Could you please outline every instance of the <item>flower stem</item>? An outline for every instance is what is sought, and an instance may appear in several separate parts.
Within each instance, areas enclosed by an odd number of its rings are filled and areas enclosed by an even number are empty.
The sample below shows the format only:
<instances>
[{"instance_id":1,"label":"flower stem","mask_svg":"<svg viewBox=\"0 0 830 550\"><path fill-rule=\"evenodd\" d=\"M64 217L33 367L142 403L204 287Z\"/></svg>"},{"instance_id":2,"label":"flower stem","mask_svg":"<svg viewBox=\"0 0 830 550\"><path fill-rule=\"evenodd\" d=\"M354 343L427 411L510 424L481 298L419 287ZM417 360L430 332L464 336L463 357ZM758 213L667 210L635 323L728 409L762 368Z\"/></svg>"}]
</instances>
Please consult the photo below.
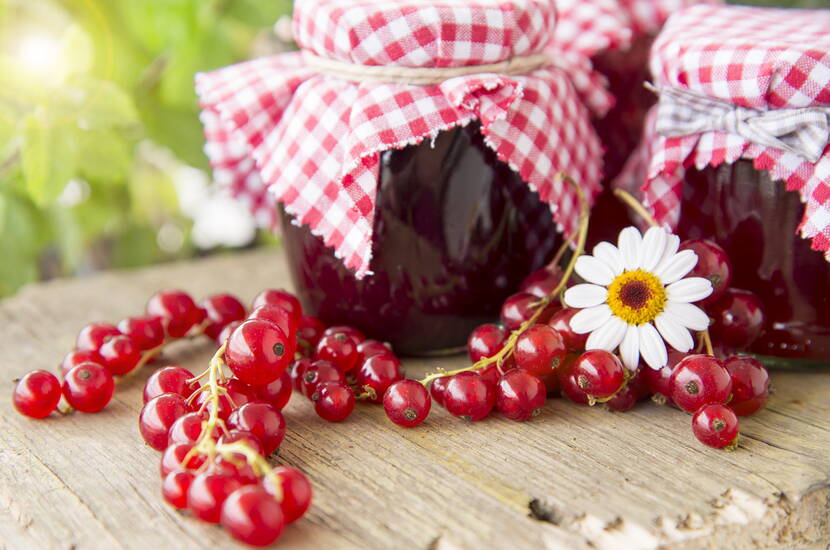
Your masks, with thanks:
<instances>
[{"instance_id":1,"label":"flower stem","mask_svg":"<svg viewBox=\"0 0 830 550\"><path fill-rule=\"evenodd\" d=\"M713 346L708 328L701 332L701 336L704 343L707 354L711 356L714 356Z\"/></svg>"},{"instance_id":2,"label":"flower stem","mask_svg":"<svg viewBox=\"0 0 830 550\"><path fill-rule=\"evenodd\" d=\"M615 189L614 194L623 202L637 214L645 220L651 227L658 227L659 225L654 217L650 214L642 203L636 199L633 195L622 189Z\"/></svg>"}]
</instances>

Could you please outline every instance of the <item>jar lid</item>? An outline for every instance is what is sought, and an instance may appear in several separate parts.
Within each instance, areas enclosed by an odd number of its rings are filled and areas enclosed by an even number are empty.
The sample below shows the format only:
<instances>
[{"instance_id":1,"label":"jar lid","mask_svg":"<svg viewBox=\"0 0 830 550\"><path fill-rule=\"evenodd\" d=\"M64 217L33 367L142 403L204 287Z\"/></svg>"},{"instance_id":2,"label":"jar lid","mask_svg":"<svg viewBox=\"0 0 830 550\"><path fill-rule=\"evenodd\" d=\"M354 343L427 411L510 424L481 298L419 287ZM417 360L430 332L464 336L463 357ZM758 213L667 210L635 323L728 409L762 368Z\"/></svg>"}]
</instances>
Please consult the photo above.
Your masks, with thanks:
<instances>
[{"instance_id":1,"label":"jar lid","mask_svg":"<svg viewBox=\"0 0 830 550\"><path fill-rule=\"evenodd\" d=\"M250 61L196 77L207 141L206 150L218 180L251 205L260 220L272 224L278 200L291 215L323 240L360 278L369 273L380 153L433 139L439 132L480 121L485 143L547 203L560 229L571 235L578 226L578 194L564 179L566 175L582 185L588 197L600 192L601 146L570 74L545 52L555 20L552 0L497 1L353 0L305 0L295 3L295 32L303 51Z\"/></svg>"},{"instance_id":2,"label":"jar lid","mask_svg":"<svg viewBox=\"0 0 830 550\"><path fill-rule=\"evenodd\" d=\"M660 99L649 115L642 146L621 175L617 184L628 187L641 183L644 201L659 222L675 226L679 219L685 169L692 165L700 169L742 159L753 159L756 170L767 170L773 179L785 181L789 191L798 191L806 208L799 232L830 260L830 31L830 10L796 10L704 5L689 8L670 17L652 49L650 65Z\"/></svg>"}]
</instances>

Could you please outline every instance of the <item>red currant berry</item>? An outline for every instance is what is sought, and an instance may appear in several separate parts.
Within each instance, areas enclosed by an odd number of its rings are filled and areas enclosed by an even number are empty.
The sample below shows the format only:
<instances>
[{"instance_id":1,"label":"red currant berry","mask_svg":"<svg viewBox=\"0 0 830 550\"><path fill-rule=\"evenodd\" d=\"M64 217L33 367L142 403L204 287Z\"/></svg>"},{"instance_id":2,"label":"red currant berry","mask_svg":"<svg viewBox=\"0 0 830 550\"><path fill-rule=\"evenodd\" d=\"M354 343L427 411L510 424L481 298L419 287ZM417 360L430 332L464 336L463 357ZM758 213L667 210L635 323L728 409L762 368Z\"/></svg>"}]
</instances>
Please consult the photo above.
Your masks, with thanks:
<instances>
[{"instance_id":1,"label":"red currant berry","mask_svg":"<svg viewBox=\"0 0 830 550\"><path fill-rule=\"evenodd\" d=\"M498 411L508 418L515 421L525 421L538 414L546 399L546 388L540 379L522 368L517 368L506 372L500 379L496 392L496 406Z\"/></svg>"},{"instance_id":2,"label":"red currant berry","mask_svg":"<svg viewBox=\"0 0 830 550\"><path fill-rule=\"evenodd\" d=\"M715 302L707 309L713 321L710 331L713 339L719 344L734 349L746 349L756 340L764 328L765 318L762 303L758 297L751 292L729 288L719 300Z\"/></svg>"},{"instance_id":3,"label":"red currant berry","mask_svg":"<svg viewBox=\"0 0 830 550\"><path fill-rule=\"evenodd\" d=\"M67 354L62 361L59 367L59 371L62 379L65 379L67 373L74 367L82 363L89 362L95 363L101 365L103 360L97 352L93 351L85 351L76 349Z\"/></svg>"},{"instance_id":4,"label":"red currant berry","mask_svg":"<svg viewBox=\"0 0 830 550\"><path fill-rule=\"evenodd\" d=\"M713 403L701 407L694 415L692 419L693 432L699 441L708 446L716 448L725 448L736 443L738 435L738 419L735 413L727 406Z\"/></svg>"},{"instance_id":5,"label":"red currant berry","mask_svg":"<svg viewBox=\"0 0 830 550\"><path fill-rule=\"evenodd\" d=\"M131 317L121 320L118 324L118 330L132 340L141 351L144 351L156 348L162 345L165 337L162 323L160 319L155 317Z\"/></svg>"},{"instance_id":6,"label":"red currant berry","mask_svg":"<svg viewBox=\"0 0 830 550\"><path fill-rule=\"evenodd\" d=\"M311 398L314 404L315 412L322 418L330 422L339 422L346 419L350 415L354 408L355 404L355 397L354 393L349 386L342 382L327 382L319 385Z\"/></svg>"},{"instance_id":7,"label":"red currant berry","mask_svg":"<svg viewBox=\"0 0 830 550\"><path fill-rule=\"evenodd\" d=\"M254 300L252 305L252 309L256 309L261 306L266 305L271 305L280 307L288 311L294 318L298 327L300 325L303 315L302 307L298 299L292 294L283 290L269 289L261 292Z\"/></svg>"},{"instance_id":8,"label":"red currant berry","mask_svg":"<svg viewBox=\"0 0 830 550\"><path fill-rule=\"evenodd\" d=\"M304 315L301 319L299 326L297 335L298 341L298 346L303 355L308 356L313 355L315 349L326 328L325 324L318 318L308 315Z\"/></svg>"},{"instance_id":9,"label":"red currant berry","mask_svg":"<svg viewBox=\"0 0 830 550\"><path fill-rule=\"evenodd\" d=\"M233 321L225 326L219 334L215 339L215 342L220 346L226 343L228 339L233 332L238 327L242 324L242 321Z\"/></svg>"},{"instance_id":10,"label":"red currant berry","mask_svg":"<svg viewBox=\"0 0 830 550\"><path fill-rule=\"evenodd\" d=\"M168 446L177 443L188 443L192 444L196 442L201 434L202 430L203 416L195 412L190 412L180 417L172 424L168 433Z\"/></svg>"},{"instance_id":11,"label":"red currant berry","mask_svg":"<svg viewBox=\"0 0 830 550\"><path fill-rule=\"evenodd\" d=\"M603 350L590 350L580 355L575 364L572 373L579 388L589 396L595 398L606 398L611 396L621 388L625 381L625 371L623 365L615 355Z\"/></svg>"},{"instance_id":12,"label":"red currant berry","mask_svg":"<svg viewBox=\"0 0 830 550\"><path fill-rule=\"evenodd\" d=\"M605 404L608 409L615 412L624 412L633 408L639 400L636 390L628 386L626 386L620 390L611 398Z\"/></svg>"},{"instance_id":13,"label":"red currant berry","mask_svg":"<svg viewBox=\"0 0 830 550\"><path fill-rule=\"evenodd\" d=\"M527 329L517 340L513 356L517 366L537 376L543 376L552 372L560 365L567 352L563 339L558 332L547 325L537 324Z\"/></svg>"},{"instance_id":14,"label":"red currant berry","mask_svg":"<svg viewBox=\"0 0 830 550\"><path fill-rule=\"evenodd\" d=\"M477 373L468 371L453 376L448 382L443 396L445 409L453 415L469 421L477 421L487 417L495 405L496 393L495 388L483 380Z\"/></svg>"},{"instance_id":15,"label":"red currant berry","mask_svg":"<svg viewBox=\"0 0 830 550\"><path fill-rule=\"evenodd\" d=\"M195 454L188 458L186 457L195 446L191 443L175 443L165 448L160 462L160 473L162 478L166 477L170 472L177 470L187 470L194 471L199 469L205 463L205 456L200 454Z\"/></svg>"},{"instance_id":16,"label":"red currant berry","mask_svg":"<svg viewBox=\"0 0 830 550\"><path fill-rule=\"evenodd\" d=\"M198 475L194 478L187 492L187 506L196 517L206 522L215 523L219 522L222 506L228 496L242 486L241 482L234 477L230 477L216 472L207 472Z\"/></svg>"},{"instance_id":17,"label":"red currant berry","mask_svg":"<svg viewBox=\"0 0 830 550\"><path fill-rule=\"evenodd\" d=\"M213 408L214 404L209 391L200 391L197 396L191 408L195 411L207 416ZM218 398L217 417L223 420L227 420L234 408L228 399L228 395L220 394Z\"/></svg>"},{"instance_id":18,"label":"red currant berry","mask_svg":"<svg viewBox=\"0 0 830 550\"><path fill-rule=\"evenodd\" d=\"M260 320L249 320L241 324L229 337L224 357L226 363L236 377L247 384L254 386L259 386L267 384L279 378L293 358L294 342L289 340L282 330L269 322Z\"/></svg>"},{"instance_id":19,"label":"red currant berry","mask_svg":"<svg viewBox=\"0 0 830 550\"><path fill-rule=\"evenodd\" d=\"M343 332L327 333L319 341L316 349L315 358L319 360L325 360L334 363L342 372L347 373L356 367L359 359L359 353L357 349L357 345L349 334Z\"/></svg>"},{"instance_id":20,"label":"red currant berry","mask_svg":"<svg viewBox=\"0 0 830 550\"><path fill-rule=\"evenodd\" d=\"M250 432L262 442L263 449L265 456L271 455L280 445L285 437L285 421L282 413L267 403L248 403L233 412L228 419L228 426L234 429Z\"/></svg>"},{"instance_id":21,"label":"red currant berry","mask_svg":"<svg viewBox=\"0 0 830 550\"><path fill-rule=\"evenodd\" d=\"M62 392L68 404L80 412L93 413L102 410L110 401L114 392L114 381L111 373L103 366L93 363L81 363L68 372L62 385Z\"/></svg>"},{"instance_id":22,"label":"red currant berry","mask_svg":"<svg viewBox=\"0 0 830 550\"><path fill-rule=\"evenodd\" d=\"M502 374L494 363L486 367L477 371L476 371L485 383L492 387L495 390L501 378ZM510 369L504 369L505 371Z\"/></svg>"},{"instance_id":23,"label":"red currant berry","mask_svg":"<svg viewBox=\"0 0 830 550\"><path fill-rule=\"evenodd\" d=\"M312 359L303 357L293 362L287 370L291 378L292 386L293 390L302 392L302 382L305 370L311 366L313 362Z\"/></svg>"},{"instance_id":24,"label":"red currant berry","mask_svg":"<svg viewBox=\"0 0 830 550\"><path fill-rule=\"evenodd\" d=\"M163 393L171 393L178 394L187 399L194 390L195 383L188 383L194 377L189 370L179 366L167 366L153 373L147 380L144 387L143 396L144 404Z\"/></svg>"},{"instance_id":25,"label":"red currant berry","mask_svg":"<svg viewBox=\"0 0 830 550\"><path fill-rule=\"evenodd\" d=\"M259 400L258 399L257 392L258 387L252 387L235 378L231 378L222 385L227 391L227 396L233 408L238 408L247 403Z\"/></svg>"},{"instance_id":26,"label":"red currant berry","mask_svg":"<svg viewBox=\"0 0 830 550\"><path fill-rule=\"evenodd\" d=\"M468 339L467 344L468 355L471 361L475 363L484 358L488 358L497 354L503 347L509 335L507 331L501 326L494 324L486 324L480 326L473 330Z\"/></svg>"},{"instance_id":27,"label":"red currant berry","mask_svg":"<svg viewBox=\"0 0 830 550\"><path fill-rule=\"evenodd\" d=\"M359 360L359 364L371 357L379 355L394 355L394 354L391 348L388 344L373 339L369 339L361 342L356 346L360 357Z\"/></svg>"},{"instance_id":28,"label":"red currant berry","mask_svg":"<svg viewBox=\"0 0 830 550\"><path fill-rule=\"evenodd\" d=\"M430 393L432 400L436 402L440 406L444 407L444 400L443 400L445 389L446 391L446 385L450 377L443 377L435 379L431 382L430 387Z\"/></svg>"},{"instance_id":29,"label":"red currant berry","mask_svg":"<svg viewBox=\"0 0 830 550\"><path fill-rule=\"evenodd\" d=\"M61 385L57 378L52 373L42 370L38 370L27 373L17 384L13 394L13 403L18 412L28 417L41 419L46 417L56 409L61 396Z\"/></svg>"},{"instance_id":30,"label":"red currant berry","mask_svg":"<svg viewBox=\"0 0 830 550\"><path fill-rule=\"evenodd\" d=\"M692 250L697 255L698 261L696 265L687 276L692 277L700 277L708 279L713 287L713 292L702 303L712 303L720 297L730 285L732 277L732 267L730 259L724 249L714 242L706 239L693 239L682 242L679 251Z\"/></svg>"},{"instance_id":31,"label":"red currant berry","mask_svg":"<svg viewBox=\"0 0 830 550\"><path fill-rule=\"evenodd\" d=\"M185 336L193 326L201 322L205 316L205 312L197 306L190 295L181 291L173 290L156 293L150 299L146 307L147 315L161 319L167 335L173 338L179 338Z\"/></svg>"},{"instance_id":32,"label":"red currant berry","mask_svg":"<svg viewBox=\"0 0 830 550\"><path fill-rule=\"evenodd\" d=\"M204 333L209 337L213 339L217 338L225 326L234 321L242 321L246 316L245 306L234 296L227 294L218 294L209 297L202 301L200 305L207 315Z\"/></svg>"},{"instance_id":33,"label":"red currant berry","mask_svg":"<svg viewBox=\"0 0 830 550\"><path fill-rule=\"evenodd\" d=\"M134 369L138 364L141 359L141 351L137 345L127 336L121 335L109 339L100 347L99 352L104 365L114 376L118 376L126 374Z\"/></svg>"},{"instance_id":34,"label":"red currant berry","mask_svg":"<svg viewBox=\"0 0 830 550\"><path fill-rule=\"evenodd\" d=\"M261 487L255 486L245 486L233 492L225 501L221 510L221 523L235 539L252 546L261 547L270 545L276 541L282 533L286 523L280 504L271 494Z\"/></svg>"},{"instance_id":35,"label":"red currant berry","mask_svg":"<svg viewBox=\"0 0 830 550\"><path fill-rule=\"evenodd\" d=\"M185 509L187 506L187 492L194 478L194 473L184 470L177 470L169 473L165 477L162 484L162 495L165 501L177 509Z\"/></svg>"},{"instance_id":36,"label":"red currant berry","mask_svg":"<svg viewBox=\"0 0 830 550\"><path fill-rule=\"evenodd\" d=\"M275 467L272 472L279 481L282 498L280 503L286 523L293 523L304 515L311 504L313 493L312 487L305 475L294 467ZM262 487L272 495L276 493L274 486L274 477L267 476L262 479Z\"/></svg>"},{"instance_id":37,"label":"red currant berry","mask_svg":"<svg viewBox=\"0 0 830 550\"><path fill-rule=\"evenodd\" d=\"M562 279L562 272L560 268L556 267L546 267L533 272L524 279L520 287L520 292L528 293L540 298L544 298L550 295L560 283Z\"/></svg>"},{"instance_id":38,"label":"red currant berry","mask_svg":"<svg viewBox=\"0 0 830 550\"><path fill-rule=\"evenodd\" d=\"M328 361L319 360L314 362L304 370L301 385L301 393L310 399L320 384L327 382L346 382L345 375L332 363Z\"/></svg>"},{"instance_id":39,"label":"red currant berry","mask_svg":"<svg viewBox=\"0 0 830 550\"><path fill-rule=\"evenodd\" d=\"M365 360L358 369L356 376L358 391L367 391L367 387L371 388L374 392L375 397L368 399L373 402L378 403L383 402L385 393L392 384L404 378L401 369L401 363L396 357L390 354L372 356Z\"/></svg>"},{"instance_id":40,"label":"red currant berry","mask_svg":"<svg viewBox=\"0 0 830 550\"><path fill-rule=\"evenodd\" d=\"M76 349L83 351L93 351L97 352L106 341L113 337L121 335L121 332L114 325L106 323L93 323L84 327L79 333L76 340Z\"/></svg>"},{"instance_id":41,"label":"red currant berry","mask_svg":"<svg viewBox=\"0 0 830 550\"><path fill-rule=\"evenodd\" d=\"M403 427L413 427L423 422L428 416L431 406L431 399L428 391L421 383L415 380L400 380L390 385L383 398L384 409L389 419L396 424Z\"/></svg>"},{"instance_id":42,"label":"red currant berry","mask_svg":"<svg viewBox=\"0 0 830 550\"><path fill-rule=\"evenodd\" d=\"M365 341L366 337L364 333L354 327L343 325L338 325L327 328L322 335L333 335L341 333L346 334L353 341L356 346Z\"/></svg>"},{"instance_id":43,"label":"red currant berry","mask_svg":"<svg viewBox=\"0 0 830 550\"><path fill-rule=\"evenodd\" d=\"M585 350L588 334L578 334L573 331L570 325L571 318L580 310L575 308L566 308L556 311L547 324L552 328L558 332L562 338L566 348L570 351L581 351Z\"/></svg>"},{"instance_id":44,"label":"red currant berry","mask_svg":"<svg viewBox=\"0 0 830 550\"><path fill-rule=\"evenodd\" d=\"M251 432L242 430L232 429L220 437L218 443L222 445L229 445L238 442L242 442L260 455L267 456L264 451L261 441ZM245 461L245 456L239 452L238 457L239 461Z\"/></svg>"},{"instance_id":45,"label":"red currant berry","mask_svg":"<svg viewBox=\"0 0 830 550\"><path fill-rule=\"evenodd\" d=\"M233 453L234 460L229 460L224 457L218 457L212 467L212 471L228 477L234 478L242 485L251 485L256 483L260 480L249 463L245 460L243 456Z\"/></svg>"},{"instance_id":46,"label":"red currant berry","mask_svg":"<svg viewBox=\"0 0 830 550\"><path fill-rule=\"evenodd\" d=\"M580 355L572 354L568 354L560 368L556 371L559 375L559 381L562 394L574 403L588 405L589 401L588 395L579 387L577 380L574 374L574 368Z\"/></svg>"},{"instance_id":47,"label":"red currant berry","mask_svg":"<svg viewBox=\"0 0 830 550\"><path fill-rule=\"evenodd\" d=\"M184 397L178 394L163 394L152 399L145 404L140 414L139 423L140 432L146 443L155 449L161 451L167 447L169 430L175 421L188 412Z\"/></svg>"},{"instance_id":48,"label":"red currant berry","mask_svg":"<svg viewBox=\"0 0 830 550\"><path fill-rule=\"evenodd\" d=\"M509 332L517 329L533 315L534 311L533 307L539 300L539 298L529 293L517 293L507 298L503 304L501 309L500 318L501 323Z\"/></svg>"},{"instance_id":49,"label":"red currant berry","mask_svg":"<svg viewBox=\"0 0 830 550\"><path fill-rule=\"evenodd\" d=\"M671 403L671 376L677 364L690 354L678 352L675 350L669 350L667 365L659 369L654 369L646 367L641 368L646 386L650 393L661 396Z\"/></svg>"},{"instance_id":50,"label":"red currant berry","mask_svg":"<svg viewBox=\"0 0 830 550\"><path fill-rule=\"evenodd\" d=\"M679 407L689 413L693 413L705 405L714 403L721 404L728 402L732 389L732 383L729 373L720 361L712 356L704 355L690 355L677 364L670 380L672 401Z\"/></svg>"},{"instance_id":51,"label":"red currant berry","mask_svg":"<svg viewBox=\"0 0 830 550\"><path fill-rule=\"evenodd\" d=\"M744 356L735 356L727 359L724 364L731 377L733 398L729 401L729 407L739 416L748 416L753 414L765 405L769 394L769 374L765 367L756 359Z\"/></svg>"},{"instance_id":52,"label":"red currant berry","mask_svg":"<svg viewBox=\"0 0 830 550\"><path fill-rule=\"evenodd\" d=\"M554 371L545 376L539 377L545 387L548 396L559 396L561 389L559 372ZM566 358L567 361L567 355Z\"/></svg>"},{"instance_id":53,"label":"red currant berry","mask_svg":"<svg viewBox=\"0 0 830 550\"><path fill-rule=\"evenodd\" d=\"M278 306L270 305L266 305L256 308L247 319L267 321L279 327L290 340L296 341L298 330L298 324L296 320L289 311Z\"/></svg>"},{"instance_id":54,"label":"red currant berry","mask_svg":"<svg viewBox=\"0 0 830 550\"><path fill-rule=\"evenodd\" d=\"M256 397L261 400L270 404L277 410L282 410L288 402L292 393L292 383L290 374L287 370L276 380L266 385L256 388Z\"/></svg>"}]
</instances>

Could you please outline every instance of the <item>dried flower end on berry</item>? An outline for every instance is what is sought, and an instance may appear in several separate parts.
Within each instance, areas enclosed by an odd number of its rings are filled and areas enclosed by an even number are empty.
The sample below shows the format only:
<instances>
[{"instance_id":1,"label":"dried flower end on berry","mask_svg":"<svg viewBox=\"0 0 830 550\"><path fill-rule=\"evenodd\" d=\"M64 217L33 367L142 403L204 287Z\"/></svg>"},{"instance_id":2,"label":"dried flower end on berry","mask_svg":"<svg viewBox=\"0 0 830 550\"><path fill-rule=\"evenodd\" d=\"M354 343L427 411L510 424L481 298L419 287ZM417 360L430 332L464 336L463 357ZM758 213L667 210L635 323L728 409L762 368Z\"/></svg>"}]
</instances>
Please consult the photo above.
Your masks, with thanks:
<instances>
[{"instance_id":1,"label":"dried flower end on berry","mask_svg":"<svg viewBox=\"0 0 830 550\"><path fill-rule=\"evenodd\" d=\"M738 431L738 419L736 415L729 407L719 404L710 404L704 406L695 413L692 419L693 432L699 441L708 446L716 448L729 448L737 445Z\"/></svg>"},{"instance_id":2,"label":"dried flower end on berry","mask_svg":"<svg viewBox=\"0 0 830 550\"><path fill-rule=\"evenodd\" d=\"M384 410L388 418L397 425L404 427L413 427L418 425L426 419L430 411L431 405L431 398L428 391L420 382L413 380L401 380L390 385L383 397Z\"/></svg>"}]
</instances>

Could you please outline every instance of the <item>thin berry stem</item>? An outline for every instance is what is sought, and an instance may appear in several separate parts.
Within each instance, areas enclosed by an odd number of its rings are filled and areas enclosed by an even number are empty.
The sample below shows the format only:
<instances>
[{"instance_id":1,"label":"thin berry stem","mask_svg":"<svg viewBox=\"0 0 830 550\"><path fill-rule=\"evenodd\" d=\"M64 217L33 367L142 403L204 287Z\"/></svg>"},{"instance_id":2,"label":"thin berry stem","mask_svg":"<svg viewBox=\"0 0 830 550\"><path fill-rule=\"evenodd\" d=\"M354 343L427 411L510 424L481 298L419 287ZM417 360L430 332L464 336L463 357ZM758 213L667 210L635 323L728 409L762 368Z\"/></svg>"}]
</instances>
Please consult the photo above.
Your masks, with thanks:
<instances>
[{"instance_id":1,"label":"thin berry stem","mask_svg":"<svg viewBox=\"0 0 830 550\"><path fill-rule=\"evenodd\" d=\"M647 222L651 227L659 227L659 225L655 218L650 214L642 203L636 199L633 195L622 189L615 189L614 194L630 208Z\"/></svg>"},{"instance_id":2,"label":"thin berry stem","mask_svg":"<svg viewBox=\"0 0 830 550\"><path fill-rule=\"evenodd\" d=\"M710 335L708 328L701 332L701 337L706 349L707 354L714 357L714 352L712 343Z\"/></svg>"}]
</instances>

